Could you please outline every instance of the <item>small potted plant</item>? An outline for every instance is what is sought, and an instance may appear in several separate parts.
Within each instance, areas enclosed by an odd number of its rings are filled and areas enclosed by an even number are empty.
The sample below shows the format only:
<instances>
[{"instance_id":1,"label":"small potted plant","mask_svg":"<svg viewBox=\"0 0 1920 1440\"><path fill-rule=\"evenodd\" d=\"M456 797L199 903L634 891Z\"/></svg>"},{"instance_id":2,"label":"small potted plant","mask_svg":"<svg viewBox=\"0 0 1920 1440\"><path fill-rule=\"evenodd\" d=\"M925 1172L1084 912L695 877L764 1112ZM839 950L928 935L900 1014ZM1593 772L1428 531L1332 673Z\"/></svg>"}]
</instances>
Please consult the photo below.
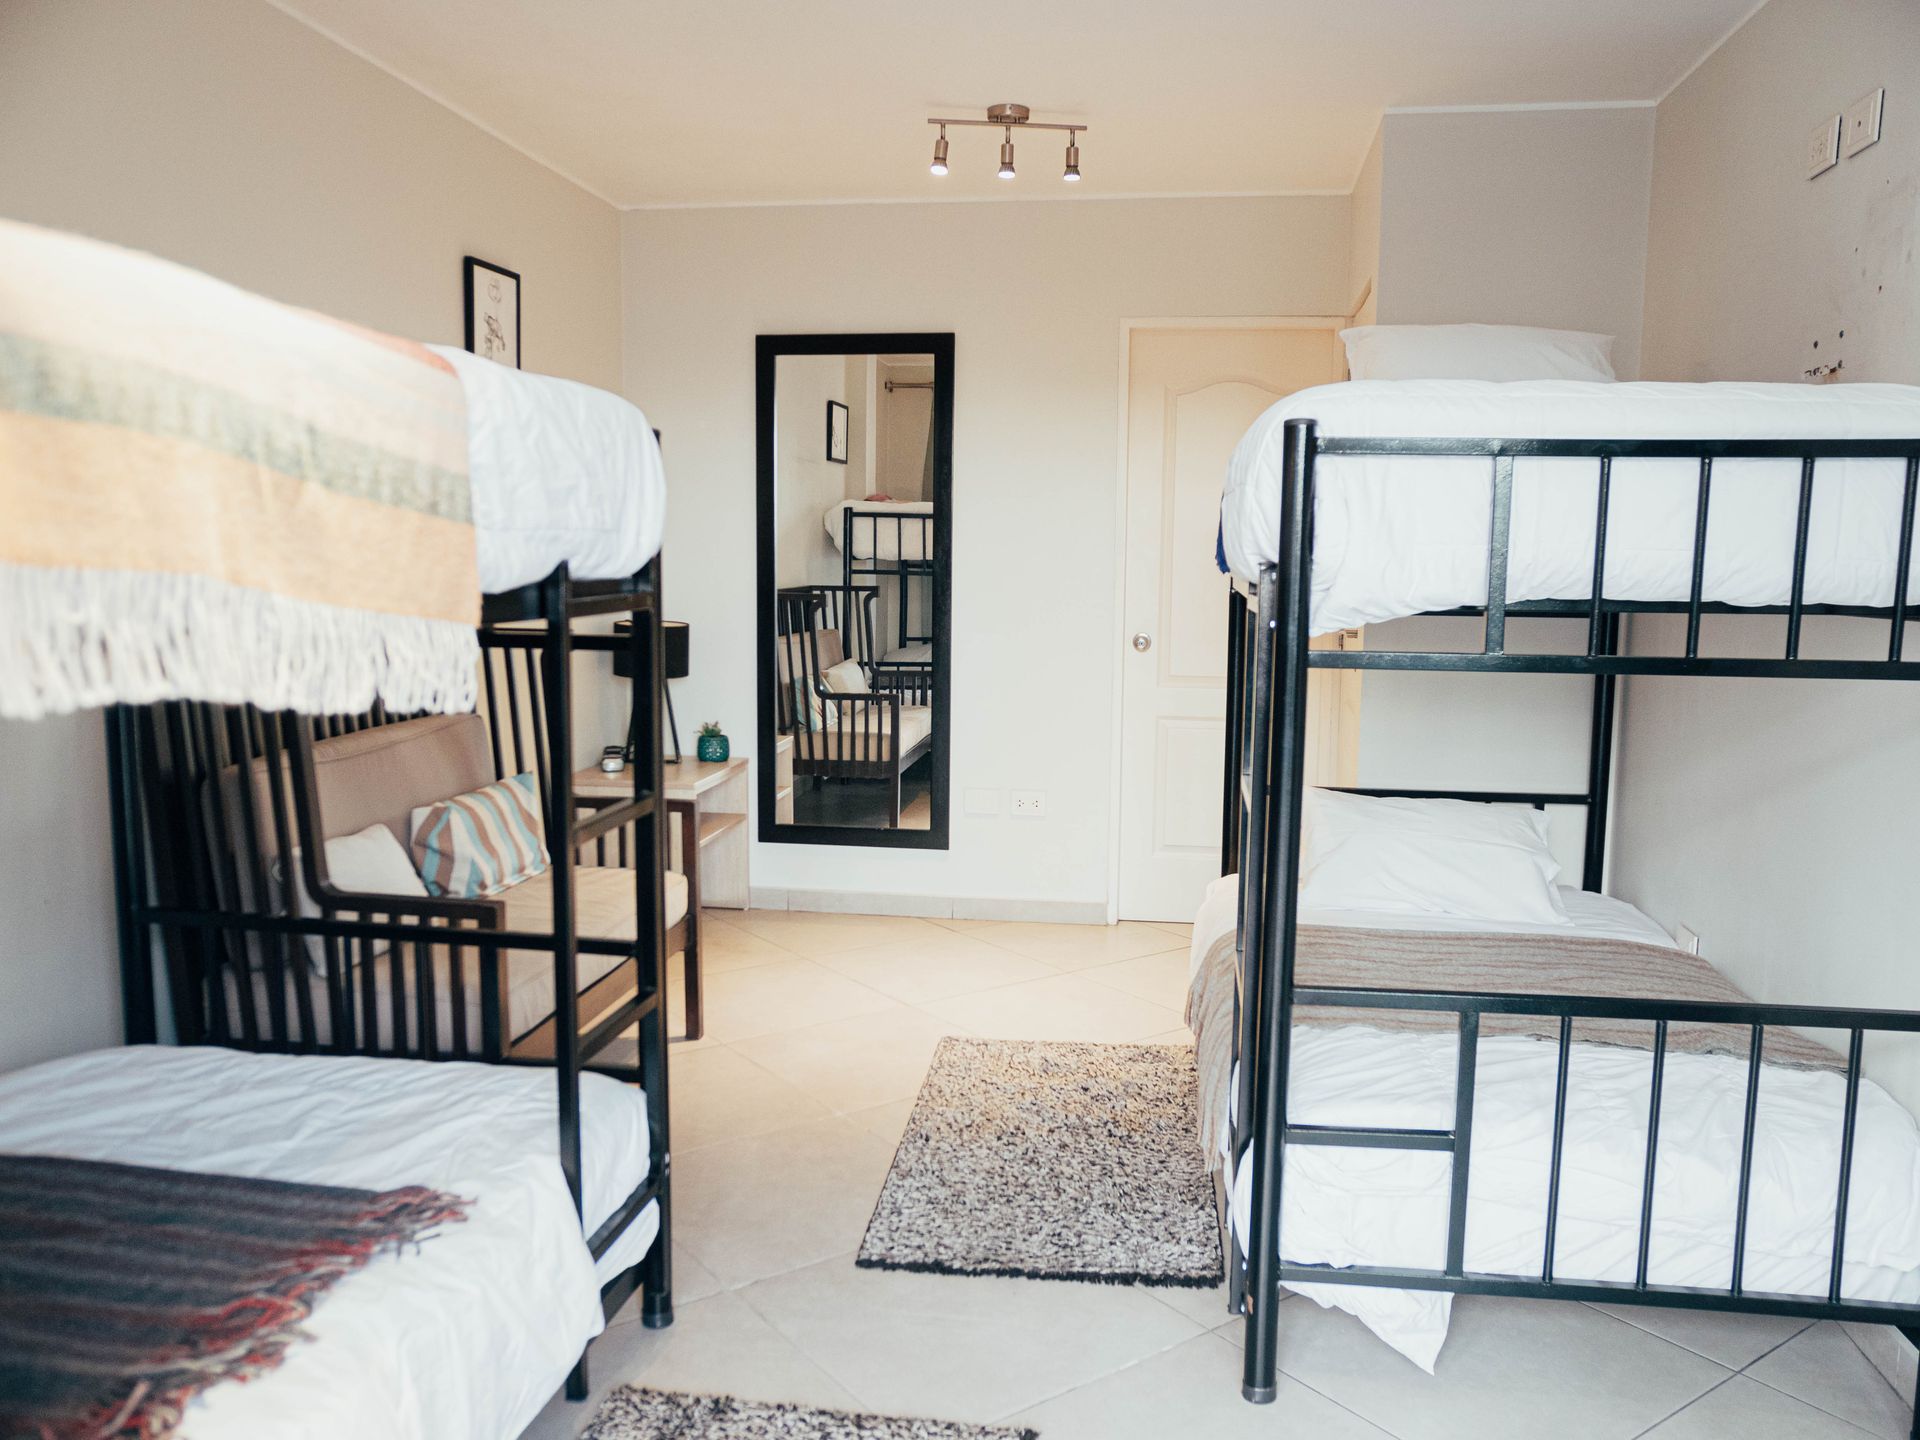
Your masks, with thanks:
<instances>
[{"instance_id":1,"label":"small potted plant","mask_svg":"<svg viewBox=\"0 0 1920 1440\"><path fill-rule=\"evenodd\" d=\"M708 763L724 763L730 758L730 742L717 722L711 721L701 724L697 744L697 756L700 761Z\"/></svg>"}]
</instances>

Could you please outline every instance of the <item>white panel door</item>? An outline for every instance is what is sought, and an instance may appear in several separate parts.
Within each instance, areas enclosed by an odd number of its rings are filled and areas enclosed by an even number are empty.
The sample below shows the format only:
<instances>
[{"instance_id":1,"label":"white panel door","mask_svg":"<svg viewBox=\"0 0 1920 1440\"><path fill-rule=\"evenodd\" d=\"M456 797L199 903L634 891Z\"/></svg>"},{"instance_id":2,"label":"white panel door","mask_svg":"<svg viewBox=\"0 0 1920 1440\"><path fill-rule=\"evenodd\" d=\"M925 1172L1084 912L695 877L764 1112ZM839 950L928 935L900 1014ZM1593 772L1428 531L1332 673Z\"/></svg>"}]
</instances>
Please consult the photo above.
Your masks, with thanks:
<instances>
[{"instance_id":1,"label":"white panel door","mask_svg":"<svg viewBox=\"0 0 1920 1440\"><path fill-rule=\"evenodd\" d=\"M1128 919L1191 920L1207 882L1217 875L1222 811L1227 584L1214 562L1218 504L1228 458L1246 429L1268 406L1296 390L1341 379L1345 370L1335 328L1136 329L1130 343L1125 554L1125 610L1120 824L1119 915Z\"/></svg>"}]
</instances>

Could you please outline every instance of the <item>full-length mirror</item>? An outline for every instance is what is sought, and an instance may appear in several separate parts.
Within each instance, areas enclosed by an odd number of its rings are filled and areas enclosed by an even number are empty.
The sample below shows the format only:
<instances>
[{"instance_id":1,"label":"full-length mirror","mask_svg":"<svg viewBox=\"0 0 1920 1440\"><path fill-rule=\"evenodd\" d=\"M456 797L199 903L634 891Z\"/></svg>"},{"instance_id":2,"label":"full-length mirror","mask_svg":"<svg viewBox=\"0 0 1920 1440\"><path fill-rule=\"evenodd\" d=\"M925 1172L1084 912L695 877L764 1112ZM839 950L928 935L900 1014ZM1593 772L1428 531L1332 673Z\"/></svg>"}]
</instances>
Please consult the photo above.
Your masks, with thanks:
<instances>
[{"instance_id":1,"label":"full-length mirror","mask_svg":"<svg viewBox=\"0 0 1920 1440\"><path fill-rule=\"evenodd\" d=\"M773 761L760 767L760 837L769 841L946 848L948 835L950 531L954 348L950 333L759 336L757 354L759 751Z\"/></svg>"}]
</instances>

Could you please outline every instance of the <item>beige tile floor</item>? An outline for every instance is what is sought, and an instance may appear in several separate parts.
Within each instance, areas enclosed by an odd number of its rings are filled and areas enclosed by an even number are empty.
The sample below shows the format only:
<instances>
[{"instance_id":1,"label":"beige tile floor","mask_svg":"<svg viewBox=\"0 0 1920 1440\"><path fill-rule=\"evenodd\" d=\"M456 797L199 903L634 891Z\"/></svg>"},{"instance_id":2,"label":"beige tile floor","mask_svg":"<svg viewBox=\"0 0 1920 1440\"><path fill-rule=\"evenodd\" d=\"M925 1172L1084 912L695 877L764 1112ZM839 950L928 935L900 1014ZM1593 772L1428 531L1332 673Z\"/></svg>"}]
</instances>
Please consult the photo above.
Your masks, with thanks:
<instances>
[{"instance_id":1,"label":"beige tile floor","mask_svg":"<svg viewBox=\"0 0 1920 1440\"><path fill-rule=\"evenodd\" d=\"M943 1034L1183 1042L1186 926L1087 927L768 912L707 912L708 1036L672 1050L677 1324L648 1332L626 1310L591 1351L595 1398L619 1382L963 1420L1031 1424L1048 1440L1214 1437L1552 1440L1840 1440L1907 1435L1907 1409L1840 1328L1797 1321L1553 1303L1460 1299L1436 1378L1424 1375L1346 1316L1295 1298L1284 1305L1280 1402L1255 1408L1238 1399L1239 1328L1218 1293L861 1271L851 1262L935 1044ZM573 1437L595 1409L555 1399L522 1440Z\"/></svg>"}]
</instances>

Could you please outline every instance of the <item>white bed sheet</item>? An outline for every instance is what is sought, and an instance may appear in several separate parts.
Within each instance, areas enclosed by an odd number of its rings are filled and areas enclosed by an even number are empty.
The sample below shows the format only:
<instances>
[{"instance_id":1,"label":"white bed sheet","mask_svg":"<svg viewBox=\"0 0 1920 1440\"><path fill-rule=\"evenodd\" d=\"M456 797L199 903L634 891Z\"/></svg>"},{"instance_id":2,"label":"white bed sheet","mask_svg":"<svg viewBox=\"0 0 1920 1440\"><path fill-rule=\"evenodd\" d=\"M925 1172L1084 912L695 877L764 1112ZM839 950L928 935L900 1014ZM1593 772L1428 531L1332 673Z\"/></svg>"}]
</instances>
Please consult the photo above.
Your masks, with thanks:
<instances>
[{"instance_id":1,"label":"white bed sheet","mask_svg":"<svg viewBox=\"0 0 1920 1440\"><path fill-rule=\"evenodd\" d=\"M883 519L873 522L856 520L853 531L853 559L925 561L931 558L932 526L910 518L901 525ZM836 550L844 549L843 515L848 511L877 516L931 516L934 512L933 502L891 502L843 501L827 508L823 516L823 524Z\"/></svg>"},{"instance_id":2,"label":"white bed sheet","mask_svg":"<svg viewBox=\"0 0 1920 1440\"><path fill-rule=\"evenodd\" d=\"M643 1257L659 1225L655 1206L638 1218L595 1270L559 1167L552 1071L367 1058L254 1055L212 1048L126 1047L50 1062L0 1078L0 1150L376 1189L422 1184L470 1198L470 1216L405 1255L379 1257L332 1288L306 1324L316 1343L293 1345L281 1367L250 1383L214 1386L187 1410L181 1440L514 1440L560 1386L585 1344L603 1328L598 1284ZM599 1224L646 1175L649 1151L644 1096L608 1078L589 1074L582 1081L584 1197L590 1224Z\"/></svg>"},{"instance_id":3,"label":"white bed sheet","mask_svg":"<svg viewBox=\"0 0 1920 1440\"><path fill-rule=\"evenodd\" d=\"M1290 1146L1283 1194L1282 1234L1292 1263L1438 1268L1444 1263L1451 1161L1445 1154ZM1632 1280L1634 1274L1650 1083L1648 1052L1575 1042L1571 1066L1555 1274L1564 1279ZM1722 1288L1728 1283L1747 1063L1736 1057L1670 1054L1666 1064L1649 1276L1654 1282ZM1761 1084L1745 1277L1748 1289L1824 1295L1829 1274L1844 1076L1768 1065ZM1479 1042L1465 1263L1469 1270L1537 1275L1543 1252L1557 1046L1527 1037L1487 1036ZM1457 1038L1348 1026L1296 1026L1288 1114L1295 1123L1451 1129ZM1920 1301L1920 1125L1870 1079L1861 1085L1844 1288L1849 1298ZM1396 1350L1431 1373L1447 1333L1451 1294L1305 1283L1291 1288L1323 1305L1351 1312ZM1657 924L1623 900L1562 888L1576 934L1672 944ZM1302 912L1301 924L1521 932L1548 927L1339 911ZM1233 1170L1230 1219L1244 1247L1252 1219L1251 1148ZM1211 891L1194 929L1217 935L1233 900ZM1230 898L1234 876L1215 883Z\"/></svg>"},{"instance_id":4,"label":"white bed sheet","mask_svg":"<svg viewBox=\"0 0 1920 1440\"><path fill-rule=\"evenodd\" d=\"M1222 503L1222 542L1231 571L1249 581L1277 557L1284 421L1312 417L1327 436L1641 438L1920 438L1920 387L1885 385L1687 384L1434 380L1351 382L1302 390L1269 409L1243 437L1230 463ZM1483 459L1329 456L1317 464L1311 631L1316 634L1485 601L1491 466ZM1903 464L1896 461L1825 461L1818 466L1806 585L1807 602L1885 606L1892 600ZM1788 599L1800 473L1797 460L1722 460L1715 463L1703 597L1735 605L1785 604ZM1675 601L1690 595L1697 461L1622 459L1613 464L1605 592L1610 598ZM1594 461L1521 459L1515 466L1508 600L1584 599L1591 594L1597 479Z\"/></svg>"},{"instance_id":5,"label":"white bed sheet","mask_svg":"<svg viewBox=\"0 0 1920 1440\"><path fill-rule=\"evenodd\" d=\"M480 584L484 593L507 591L542 579L565 560L574 579L611 579L633 574L660 551L665 517L665 477L659 447L645 414L620 396L579 382L521 371L449 346L428 347L452 364L465 388L469 429L469 465Z\"/></svg>"}]
</instances>

